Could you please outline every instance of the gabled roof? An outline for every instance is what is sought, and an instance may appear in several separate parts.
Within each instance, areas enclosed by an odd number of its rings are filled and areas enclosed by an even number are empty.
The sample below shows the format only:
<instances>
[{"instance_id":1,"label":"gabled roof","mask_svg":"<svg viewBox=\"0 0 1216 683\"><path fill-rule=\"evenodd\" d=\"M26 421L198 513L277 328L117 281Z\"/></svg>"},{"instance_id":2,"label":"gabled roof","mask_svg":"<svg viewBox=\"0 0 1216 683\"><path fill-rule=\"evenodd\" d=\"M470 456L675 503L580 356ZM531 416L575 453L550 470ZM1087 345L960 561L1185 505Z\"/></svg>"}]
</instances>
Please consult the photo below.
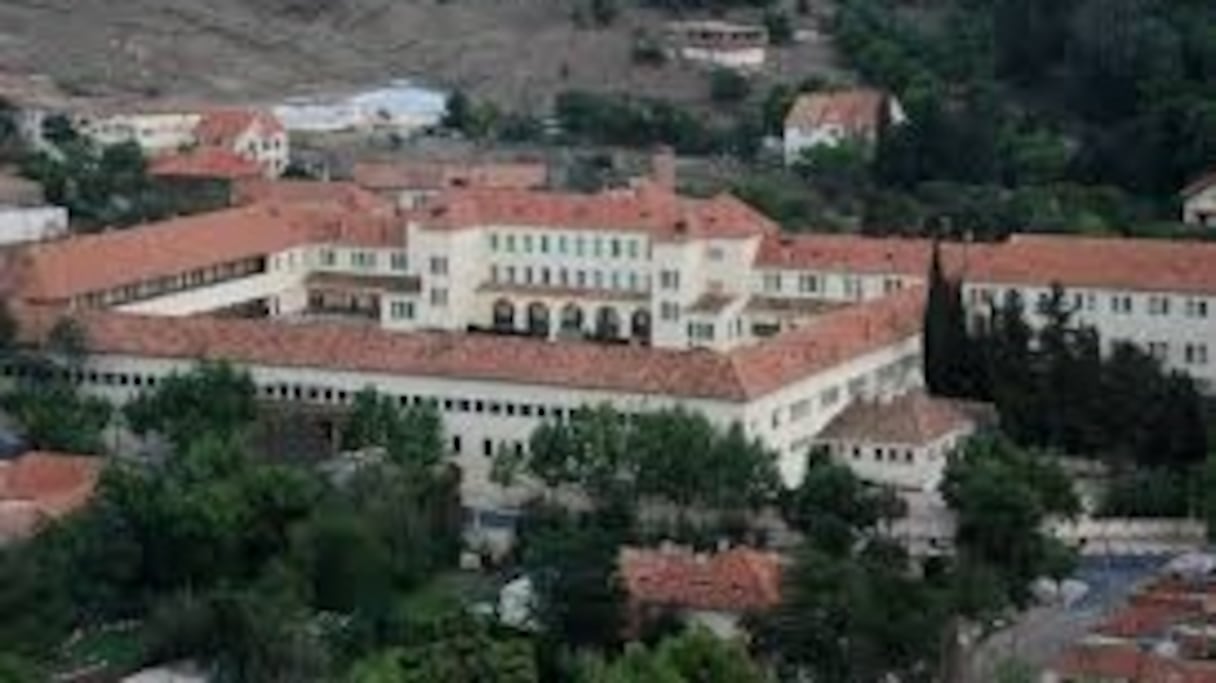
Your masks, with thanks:
<instances>
[{"instance_id":1,"label":"gabled roof","mask_svg":"<svg viewBox=\"0 0 1216 683\"><path fill-rule=\"evenodd\" d=\"M1186 199L1189 199L1194 196L1203 192L1216 185L1216 170L1198 177L1181 190L1180 195Z\"/></svg>"},{"instance_id":2,"label":"gabled roof","mask_svg":"<svg viewBox=\"0 0 1216 683\"><path fill-rule=\"evenodd\" d=\"M775 607L780 600L781 559L776 553L743 548L737 548L708 555L681 548L662 548L656 549L622 548L619 560L619 569L629 600L635 604L685 609L710 610L740 613L763 611Z\"/></svg>"},{"instance_id":3,"label":"gabled roof","mask_svg":"<svg viewBox=\"0 0 1216 683\"><path fill-rule=\"evenodd\" d=\"M916 446L924 446L956 432L973 428L984 409L978 404L930 396L922 392L912 392L887 400L857 400L850 404L827 425L817 438L824 440Z\"/></svg>"},{"instance_id":4,"label":"gabled roof","mask_svg":"<svg viewBox=\"0 0 1216 683\"><path fill-rule=\"evenodd\" d=\"M220 318L144 316L102 310L75 313L93 354L185 360L227 359L239 364L269 367L301 367L410 376L426 376L631 393L741 403L889 346L913 340L919 335L923 294L914 290L822 315L808 326L723 353L701 349L683 350L447 332L399 332L380 328L318 323L300 324ZM43 339L59 315L53 307L20 309L21 331L29 343Z\"/></svg>"},{"instance_id":5,"label":"gabled roof","mask_svg":"<svg viewBox=\"0 0 1216 683\"><path fill-rule=\"evenodd\" d=\"M448 191L435 198L418 221L426 229L460 229L482 226L519 226L524 227L647 232L657 239L678 240L698 237L721 238L743 238L777 233L778 229L772 221L731 195L723 194L707 199L685 198L653 183L642 183L633 188L590 194L539 191L478 189Z\"/></svg>"},{"instance_id":6,"label":"gabled roof","mask_svg":"<svg viewBox=\"0 0 1216 683\"><path fill-rule=\"evenodd\" d=\"M785 127L789 129L810 130L826 126L836 126L853 135L876 133L882 121L888 97L885 93L870 89L854 89L850 90L804 94L797 98L786 116Z\"/></svg>"},{"instance_id":7,"label":"gabled roof","mask_svg":"<svg viewBox=\"0 0 1216 683\"><path fill-rule=\"evenodd\" d=\"M150 162L149 173L154 176L174 177L211 178L233 180L238 180L261 177L263 173L261 166L255 162L239 155L228 149L216 147L200 147L189 151L161 156L154 159Z\"/></svg>"},{"instance_id":8,"label":"gabled roof","mask_svg":"<svg viewBox=\"0 0 1216 683\"><path fill-rule=\"evenodd\" d=\"M945 269L973 284L1048 286L1056 282L1064 286L1164 292L1216 294L1216 242L1198 240L1111 238L1018 233L1001 243L941 242L941 252ZM849 235L804 234L800 235L765 236L754 262L760 268L865 274L889 274L925 279L933 250L930 239L868 237Z\"/></svg>"},{"instance_id":9,"label":"gabled roof","mask_svg":"<svg viewBox=\"0 0 1216 683\"><path fill-rule=\"evenodd\" d=\"M252 109L214 109L202 113L201 118L195 129L195 134L201 145L230 147L244 134L251 129L256 129L263 135L267 135L284 133L285 129L277 117L267 111Z\"/></svg>"},{"instance_id":10,"label":"gabled roof","mask_svg":"<svg viewBox=\"0 0 1216 683\"><path fill-rule=\"evenodd\" d=\"M67 514L85 505L92 496L104 464L103 458L48 452L30 452L12 460L0 462L0 542L30 535L43 523Z\"/></svg>"}]
</instances>

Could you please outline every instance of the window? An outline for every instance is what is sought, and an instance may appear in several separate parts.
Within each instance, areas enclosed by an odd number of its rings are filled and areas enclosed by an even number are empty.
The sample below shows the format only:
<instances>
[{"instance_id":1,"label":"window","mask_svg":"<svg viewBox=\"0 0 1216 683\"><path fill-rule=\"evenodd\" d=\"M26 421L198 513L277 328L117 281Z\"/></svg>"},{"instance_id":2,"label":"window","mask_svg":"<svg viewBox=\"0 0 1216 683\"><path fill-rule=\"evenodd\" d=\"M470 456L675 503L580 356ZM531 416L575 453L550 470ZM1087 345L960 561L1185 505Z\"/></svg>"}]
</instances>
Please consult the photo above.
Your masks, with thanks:
<instances>
[{"instance_id":1,"label":"window","mask_svg":"<svg viewBox=\"0 0 1216 683\"><path fill-rule=\"evenodd\" d=\"M539 237L539 242L540 252L543 254L549 254L549 238L546 234Z\"/></svg>"},{"instance_id":2,"label":"window","mask_svg":"<svg viewBox=\"0 0 1216 683\"><path fill-rule=\"evenodd\" d=\"M1112 312L1118 314L1131 314L1133 307L1131 296L1122 295L1111 296L1110 304Z\"/></svg>"},{"instance_id":3,"label":"window","mask_svg":"<svg viewBox=\"0 0 1216 683\"><path fill-rule=\"evenodd\" d=\"M843 283L845 296L850 299L859 300L862 298L862 283L860 278L846 276Z\"/></svg>"},{"instance_id":4,"label":"window","mask_svg":"<svg viewBox=\"0 0 1216 683\"><path fill-rule=\"evenodd\" d=\"M612 238L609 243L610 251L610 256L614 258L619 258L623 255L621 241L617 238Z\"/></svg>"},{"instance_id":5,"label":"window","mask_svg":"<svg viewBox=\"0 0 1216 683\"><path fill-rule=\"evenodd\" d=\"M665 301L660 303L660 319L667 321L678 321L680 316L680 307L676 302Z\"/></svg>"},{"instance_id":6,"label":"window","mask_svg":"<svg viewBox=\"0 0 1216 683\"><path fill-rule=\"evenodd\" d=\"M595 237L592 243L592 254L594 257L598 257L602 256L603 248L603 243L601 238Z\"/></svg>"},{"instance_id":7,"label":"window","mask_svg":"<svg viewBox=\"0 0 1216 683\"><path fill-rule=\"evenodd\" d=\"M575 255L581 258L584 254L585 246L585 241L583 236L578 236L575 240Z\"/></svg>"},{"instance_id":8,"label":"window","mask_svg":"<svg viewBox=\"0 0 1216 683\"><path fill-rule=\"evenodd\" d=\"M512 233L505 236L505 251L512 253L515 251L515 237Z\"/></svg>"},{"instance_id":9,"label":"window","mask_svg":"<svg viewBox=\"0 0 1216 683\"><path fill-rule=\"evenodd\" d=\"M1164 296L1151 296L1149 300L1148 310L1150 315L1168 315L1170 310L1170 301L1168 297Z\"/></svg>"},{"instance_id":10,"label":"window","mask_svg":"<svg viewBox=\"0 0 1216 683\"><path fill-rule=\"evenodd\" d=\"M362 251L356 251L351 253L351 259L353 267L360 269L373 269L376 265L376 255L374 252Z\"/></svg>"},{"instance_id":11,"label":"window","mask_svg":"<svg viewBox=\"0 0 1216 683\"><path fill-rule=\"evenodd\" d=\"M492 440L488 439L483 439L483 446L482 450L485 457L493 457L494 453L494 448Z\"/></svg>"},{"instance_id":12,"label":"window","mask_svg":"<svg viewBox=\"0 0 1216 683\"><path fill-rule=\"evenodd\" d=\"M406 271L408 268L408 255L404 252L394 252L391 256L391 268L395 271Z\"/></svg>"},{"instance_id":13,"label":"window","mask_svg":"<svg viewBox=\"0 0 1216 683\"><path fill-rule=\"evenodd\" d=\"M568 252L568 239L566 235L562 235L558 237L558 252L563 255Z\"/></svg>"},{"instance_id":14,"label":"window","mask_svg":"<svg viewBox=\"0 0 1216 683\"><path fill-rule=\"evenodd\" d=\"M801 293L817 293L819 290L819 281L817 276L812 274L804 274L799 276L798 281L798 288Z\"/></svg>"},{"instance_id":15,"label":"window","mask_svg":"<svg viewBox=\"0 0 1216 683\"><path fill-rule=\"evenodd\" d=\"M490 270L490 274L489 278L492 283L497 283L499 280L499 270L497 265L491 265Z\"/></svg>"},{"instance_id":16,"label":"window","mask_svg":"<svg viewBox=\"0 0 1216 683\"><path fill-rule=\"evenodd\" d=\"M432 275L446 275L448 272L448 261L446 257L435 256L430 258L430 271Z\"/></svg>"},{"instance_id":17,"label":"window","mask_svg":"<svg viewBox=\"0 0 1216 683\"><path fill-rule=\"evenodd\" d=\"M1184 350L1185 362L1191 365L1207 365L1208 361L1208 348L1206 344L1202 343L1187 343Z\"/></svg>"},{"instance_id":18,"label":"window","mask_svg":"<svg viewBox=\"0 0 1216 683\"><path fill-rule=\"evenodd\" d=\"M321 252L320 258L322 266L329 267L334 267L336 264L336 253L331 249L323 249Z\"/></svg>"},{"instance_id":19,"label":"window","mask_svg":"<svg viewBox=\"0 0 1216 683\"><path fill-rule=\"evenodd\" d=\"M448 293L447 289L437 288L431 290L431 304L436 307L445 307L448 302Z\"/></svg>"},{"instance_id":20,"label":"window","mask_svg":"<svg viewBox=\"0 0 1216 683\"><path fill-rule=\"evenodd\" d=\"M668 290L678 290L680 286L679 272L671 270L664 270L660 272L660 288Z\"/></svg>"},{"instance_id":21,"label":"window","mask_svg":"<svg viewBox=\"0 0 1216 683\"><path fill-rule=\"evenodd\" d=\"M883 283L883 290L884 294L888 294L902 290L903 282L898 278L884 278Z\"/></svg>"},{"instance_id":22,"label":"window","mask_svg":"<svg viewBox=\"0 0 1216 683\"><path fill-rule=\"evenodd\" d=\"M456 454L460 454L462 451L462 443L460 435L454 435L451 440L451 449L452 453Z\"/></svg>"},{"instance_id":23,"label":"window","mask_svg":"<svg viewBox=\"0 0 1216 683\"><path fill-rule=\"evenodd\" d=\"M838 386L834 386L822 391L820 395L820 404L822 408L830 408L840 401L840 389Z\"/></svg>"},{"instance_id":24,"label":"window","mask_svg":"<svg viewBox=\"0 0 1216 683\"><path fill-rule=\"evenodd\" d=\"M499 250L499 239L497 234L491 233L489 236L489 243L491 251L495 252Z\"/></svg>"},{"instance_id":25,"label":"window","mask_svg":"<svg viewBox=\"0 0 1216 683\"><path fill-rule=\"evenodd\" d=\"M709 261L716 262L722 261L724 257L724 253L722 247L709 247L707 251L707 257Z\"/></svg>"},{"instance_id":26,"label":"window","mask_svg":"<svg viewBox=\"0 0 1216 683\"><path fill-rule=\"evenodd\" d=\"M711 323L707 323L689 322L687 328L687 335L691 340L708 341L713 341L715 334L715 326Z\"/></svg>"},{"instance_id":27,"label":"window","mask_svg":"<svg viewBox=\"0 0 1216 683\"><path fill-rule=\"evenodd\" d=\"M390 305L390 314L393 319L414 319L414 303L410 301L393 301Z\"/></svg>"},{"instance_id":28,"label":"window","mask_svg":"<svg viewBox=\"0 0 1216 683\"><path fill-rule=\"evenodd\" d=\"M1206 318L1208 313L1207 301L1204 299L1188 299L1185 306L1186 315L1189 317L1200 318Z\"/></svg>"},{"instance_id":29,"label":"window","mask_svg":"<svg viewBox=\"0 0 1216 683\"><path fill-rule=\"evenodd\" d=\"M771 293L778 293L781 291L782 281L781 273L765 273L763 276L763 291Z\"/></svg>"},{"instance_id":30,"label":"window","mask_svg":"<svg viewBox=\"0 0 1216 683\"><path fill-rule=\"evenodd\" d=\"M634 259L638 258L639 254L639 245L637 240L629 240L627 244L628 256L630 259Z\"/></svg>"},{"instance_id":31,"label":"window","mask_svg":"<svg viewBox=\"0 0 1216 683\"><path fill-rule=\"evenodd\" d=\"M528 254L532 253L533 247L533 239L531 235L524 235L522 239L523 243L523 251Z\"/></svg>"},{"instance_id":32,"label":"window","mask_svg":"<svg viewBox=\"0 0 1216 683\"><path fill-rule=\"evenodd\" d=\"M1168 360L1169 354L1169 346L1167 342L1154 341L1147 343L1148 353L1158 360L1164 362Z\"/></svg>"}]
</instances>

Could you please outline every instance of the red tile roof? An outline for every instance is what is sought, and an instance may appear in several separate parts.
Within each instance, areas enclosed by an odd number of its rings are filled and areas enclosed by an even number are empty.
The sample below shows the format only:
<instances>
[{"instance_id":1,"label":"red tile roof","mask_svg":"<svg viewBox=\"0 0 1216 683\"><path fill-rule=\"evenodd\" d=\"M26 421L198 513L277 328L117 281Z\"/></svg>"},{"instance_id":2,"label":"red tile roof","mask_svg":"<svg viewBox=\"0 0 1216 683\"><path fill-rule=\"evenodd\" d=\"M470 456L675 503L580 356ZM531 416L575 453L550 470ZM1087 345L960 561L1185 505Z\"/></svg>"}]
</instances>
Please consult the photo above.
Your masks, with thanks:
<instances>
[{"instance_id":1,"label":"red tile roof","mask_svg":"<svg viewBox=\"0 0 1216 683\"><path fill-rule=\"evenodd\" d=\"M1104 635L1121 638L1134 639L1153 636L1160 636L1172 626L1190 617L1202 615L1202 603L1188 604L1160 604L1130 605L1118 611L1099 626L1097 632Z\"/></svg>"},{"instance_id":2,"label":"red tile roof","mask_svg":"<svg viewBox=\"0 0 1216 683\"><path fill-rule=\"evenodd\" d=\"M435 191L457 187L512 189L523 190L543 187L547 183L548 169L543 163L517 162L487 162L465 163L434 161L406 161L402 162L361 162L354 165L353 172L354 183L371 190L430 190Z\"/></svg>"},{"instance_id":3,"label":"red tile roof","mask_svg":"<svg viewBox=\"0 0 1216 683\"><path fill-rule=\"evenodd\" d=\"M599 229L646 232L659 239L681 239L697 237L742 238L777 233L776 225L744 203L728 194L706 199L683 198L652 183L644 183L635 188L592 194L502 190L451 190L436 198L419 222L428 229L458 229L486 225L514 225L532 227L556 227L568 229Z\"/></svg>"},{"instance_id":4,"label":"red tile roof","mask_svg":"<svg viewBox=\"0 0 1216 683\"><path fill-rule=\"evenodd\" d=\"M741 613L761 611L775 607L780 601L781 560L777 554L744 548L737 548L709 555L702 555L686 549L652 549L622 548L618 566L630 601L637 605L643 605Z\"/></svg>"},{"instance_id":5,"label":"red tile roof","mask_svg":"<svg viewBox=\"0 0 1216 683\"><path fill-rule=\"evenodd\" d=\"M22 294L33 302L51 302L143 281L182 274L198 268L278 253L304 244L329 242L366 246L405 246L404 226L394 216L349 212L340 205L318 203L314 205L268 203L173 219L156 224L32 245L21 254Z\"/></svg>"},{"instance_id":6,"label":"red tile roof","mask_svg":"<svg viewBox=\"0 0 1216 683\"><path fill-rule=\"evenodd\" d=\"M956 432L973 428L976 424L980 406L955 400L928 396L922 392L913 392L885 401L854 401L830 422L818 437L822 439L869 443L911 445L918 446L928 444Z\"/></svg>"},{"instance_id":7,"label":"red tile roof","mask_svg":"<svg viewBox=\"0 0 1216 683\"><path fill-rule=\"evenodd\" d=\"M888 102L888 95L869 88L799 95L785 118L785 127L806 130L827 126L839 126L852 135L871 135L876 133L884 115L883 111Z\"/></svg>"},{"instance_id":8,"label":"red tile roof","mask_svg":"<svg viewBox=\"0 0 1216 683\"><path fill-rule=\"evenodd\" d=\"M201 145L206 146L231 147L239 137L255 127L260 135L280 134L285 132L283 125L272 113L263 110L245 109L218 109L203 112L200 120L195 129L195 134Z\"/></svg>"},{"instance_id":9,"label":"red tile roof","mask_svg":"<svg viewBox=\"0 0 1216 683\"><path fill-rule=\"evenodd\" d=\"M91 497L99 479L105 460L92 456L80 456L46 452L31 452L9 461L0 461L0 540L26 536L47 520L60 517L82 507Z\"/></svg>"},{"instance_id":10,"label":"red tile roof","mask_svg":"<svg viewBox=\"0 0 1216 683\"><path fill-rule=\"evenodd\" d=\"M770 338L759 344L722 353L705 350L683 350L442 332L402 333L374 327L355 327L337 324L296 324L219 318L142 316L108 311L80 312L75 318L84 326L91 353L186 360L225 358L244 365L323 368L328 370L444 377L739 402L765 394L868 353L919 336L921 297L907 293L825 314L807 327ZM52 308L21 309L22 331L31 342L40 340L59 315Z\"/></svg>"},{"instance_id":11,"label":"red tile roof","mask_svg":"<svg viewBox=\"0 0 1216 683\"><path fill-rule=\"evenodd\" d=\"M806 324L755 344L730 350L729 357L740 382L749 396L762 396L785 386L798 378L805 377L856 358L920 337L925 293L923 287L911 287L889 296L826 312L812 319Z\"/></svg>"},{"instance_id":12,"label":"red tile roof","mask_svg":"<svg viewBox=\"0 0 1216 683\"><path fill-rule=\"evenodd\" d=\"M942 254L947 270L963 275L968 282L980 284L1045 286L1057 282L1065 286L1188 293L1216 293L1216 242L1171 240L1085 237L1057 235L1019 234L1002 243L942 243ZM933 244L925 239L880 238L840 235L801 235L764 238L755 261L757 267L865 274L889 274L926 278Z\"/></svg>"},{"instance_id":13,"label":"red tile roof","mask_svg":"<svg viewBox=\"0 0 1216 683\"><path fill-rule=\"evenodd\" d=\"M149 170L150 174L156 176L210 178L237 180L261 177L264 173L260 165L229 150L215 147L201 147L190 151L162 156L152 160Z\"/></svg>"},{"instance_id":14,"label":"red tile roof","mask_svg":"<svg viewBox=\"0 0 1216 683\"><path fill-rule=\"evenodd\" d=\"M1069 649L1051 665L1050 670L1062 677L1089 680L1135 683L1216 683L1216 662L1172 658L1150 652L1142 651L1137 644L1121 644L1082 644Z\"/></svg>"}]
</instances>

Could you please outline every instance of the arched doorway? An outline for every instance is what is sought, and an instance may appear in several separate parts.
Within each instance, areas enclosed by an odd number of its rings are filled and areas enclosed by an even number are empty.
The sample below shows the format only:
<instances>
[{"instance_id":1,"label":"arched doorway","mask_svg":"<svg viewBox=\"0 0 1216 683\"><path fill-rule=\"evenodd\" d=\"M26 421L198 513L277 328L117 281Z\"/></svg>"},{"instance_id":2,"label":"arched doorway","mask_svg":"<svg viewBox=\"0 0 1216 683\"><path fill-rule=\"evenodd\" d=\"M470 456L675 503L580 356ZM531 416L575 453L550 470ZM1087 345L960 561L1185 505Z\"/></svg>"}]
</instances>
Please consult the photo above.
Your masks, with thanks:
<instances>
[{"instance_id":1,"label":"arched doorway","mask_svg":"<svg viewBox=\"0 0 1216 683\"><path fill-rule=\"evenodd\" d=\"M493 306L493 326L496 331L510 331L515 329L515 308L512 302L506 299L498 299Z\"/></svg>"},{"instance_id":2,"label":"arched doorway","mask_svg":"<svg viewBox=\"0 0 1216 683\"><path fill-rule=\"evenodd\" d=\"M598 309L596 316L595 336L605 340L614 340L620 338L621 328L621 321L618 312L612 307L605 306Z\"/></svg>"},{"instance_id":3,"label":"arched doorway","mask_svg":"<svg viewBox=\"0 0 1216 683\"><path fill-rule=\"evenodd\" d=\"M631 336L634 341L644 344L650 344L652 326L652 320L650 311L646 309L638 309L631 315Z\"/></svg>"},{"instance_id":4,"label":"arched doorway","mask_svg":"<svg viewBox=\"0 0 1216 683\"><path fill-rule=\"evenodd\" d=\"M550 330L550 315L549 308L544 304L540 302L532 302L527 309L527 327L529 334L540 337L548 337Z\"/></svg>"},{"instance_id":5,"label":"arched doorway","mask_svg":"<svg viewBox=\"0 0 1216 683\"><path fill-rule=\"evenodd\" d=\"M560 329L563 334L570 336L580 335L583 331L584 321L584 315L583 310L576 304L570 303L562 308L561 312Z\"/></svg>"}]
</instances>

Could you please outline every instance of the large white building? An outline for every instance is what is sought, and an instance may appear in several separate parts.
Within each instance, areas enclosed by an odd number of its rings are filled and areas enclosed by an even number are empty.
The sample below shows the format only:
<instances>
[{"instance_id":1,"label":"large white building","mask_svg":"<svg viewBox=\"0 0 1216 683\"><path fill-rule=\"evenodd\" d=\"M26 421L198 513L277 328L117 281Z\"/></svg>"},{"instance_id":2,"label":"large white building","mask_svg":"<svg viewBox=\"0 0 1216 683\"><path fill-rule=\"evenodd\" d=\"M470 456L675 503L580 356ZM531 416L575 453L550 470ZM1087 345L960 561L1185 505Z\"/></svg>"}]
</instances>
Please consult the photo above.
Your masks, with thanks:
<instances>
[{"instance_id":1,"label":"large white building","mask_svg":"<svg viewBox=\"0 0 1216 683\"><path fill-rule=\"evenodd\" d=\"M854 402L886 400L919 388L923 286L932 248L926 241L817 235L789 236L733 197L690 200L652 183L591 196L520 190L448 190L411 211L352 186L335 183L270 183L249 206L123 231L40 244L9 255L2 280L15 283L29 333L35 335L66 308L85 325L92 354L74 379L119 403L202 358L228 358L250 369L263 399L340 407L369 384L405 404L427 402L441 410L452 455L465 472L465 495L470 507L493 512L519 503L524 491L503 491L488 481L492 455L503 448L523 448L536 424L605 401L628 413L679 405L702 412L718 425L739 424L779 454L779 470L790 485L801 479L807 454L828 423ZM943 253L950 270L965 278L965 298L978 310L1014 289L1033 305L1057 282L1105 339L1135 340L1211 388L1216 374L1207 357L1216 341L1216 244L1025 236L1002 244L950 246Z\"/></svg>"}]
</instances>

